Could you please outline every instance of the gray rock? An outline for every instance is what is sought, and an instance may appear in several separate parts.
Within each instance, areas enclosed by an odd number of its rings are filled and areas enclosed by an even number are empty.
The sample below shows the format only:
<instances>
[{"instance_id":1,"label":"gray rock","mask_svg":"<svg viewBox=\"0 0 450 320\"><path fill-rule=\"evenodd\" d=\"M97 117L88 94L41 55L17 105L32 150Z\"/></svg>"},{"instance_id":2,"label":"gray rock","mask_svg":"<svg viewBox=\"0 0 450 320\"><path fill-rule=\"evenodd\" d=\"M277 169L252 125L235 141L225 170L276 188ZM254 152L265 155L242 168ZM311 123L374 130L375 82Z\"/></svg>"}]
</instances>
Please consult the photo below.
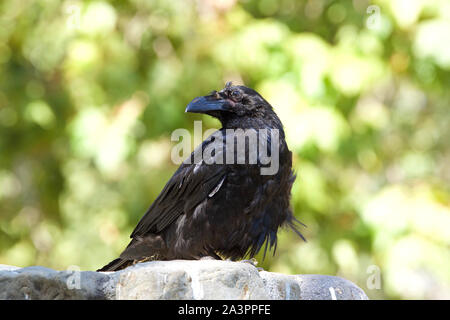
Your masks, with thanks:
<instances>
[{"instance_id":1,"label":"gray rock","mask_svg":"<svg viewBox=\"0 0 450 320\"><path fill-rule=\"evenodd\" d=\"M19 267L18 267L7 265L0 264L0 271L4 271L9 270L19 269Z\"/></svg>"},{"instance_id":2,"label":"gray rock","mask_svg":"<svg viewBox=\"0 0 450 320\"><path fill-rule=\"evenodd\" d=\"M198 261L188 261L178 260L176 261L157 261L138 264L117 273L119 278L116 288L116 298L121 299L267 299L263 281L259 276L256 268L250 264L225 261L208 260Z\"/></svg>"},{"instance_id":3,"label":"gray rock","mask_svg":"<svg viewBox=\"0 0 450 320\"><path fill-rule=\"evenodd\" d=\"M263 279L267 294L269 295L270 299L279 300L297 300L301 299L302 294L300 284L294 276L268 272L263 270L260 274L261 278Z\"/></svg>"},{"instance_id":4,"label":"gray rock","mask_svg":"<svg viewBox=\"0 0 450 320\"><path fill-rule=\"evenodd\" d=\"M43 299L41 300L55 299L59 300L66 299L107 299L112 297L108 293L104 288L110 280L109 276L100 273L89 271L57 271L43 267L37 266L32 267L5 269L0 269L0 299L20 299L31 300Z\"/></svg>"},{"instance_id":5,"label":"gray rock","mask_svg":"<svg viewBox=\"0 0 450 320\"><path fill-rule=\"evenodd\" d=\"M368 299L363 291L350 281L337 277L318 275L286 275L264 271L260 272L252 264L239 262L208 260L196 261L177 260L173 261L155 261L138 264L117 272L67 271L57 271L42 267L36 267L19 268L10 266L0 265L0 299L161 299L241 299L245 300L262 299L300 300L317 299L350 299L355 300Z\"/></svg>"},{"instance_id":6,"label":"gray rock","mask_svg":"<svg viewBox=\"0 0 450 320\"><path fill-rule=\"evenodd\" d=\"M323 275L286 275L262 271L259 275L264 279L266 290L272 299L283 300L369 300L364 291L350 281L339 277Z\"/></svg>"},{"instance_id":7,"label":"gray rock","mask_svg":"<svg viewBox=\"0 0 450 320\"><path fill-rule=\"evenodd\" d=\"M302 293L300 299L305 300L368 300L367 296L363 290L350 281L339 277L323 275L316 275L312 274L310 275L295 275L296 278L300 285L300 289Z\"/></svg>"}]
</instances>

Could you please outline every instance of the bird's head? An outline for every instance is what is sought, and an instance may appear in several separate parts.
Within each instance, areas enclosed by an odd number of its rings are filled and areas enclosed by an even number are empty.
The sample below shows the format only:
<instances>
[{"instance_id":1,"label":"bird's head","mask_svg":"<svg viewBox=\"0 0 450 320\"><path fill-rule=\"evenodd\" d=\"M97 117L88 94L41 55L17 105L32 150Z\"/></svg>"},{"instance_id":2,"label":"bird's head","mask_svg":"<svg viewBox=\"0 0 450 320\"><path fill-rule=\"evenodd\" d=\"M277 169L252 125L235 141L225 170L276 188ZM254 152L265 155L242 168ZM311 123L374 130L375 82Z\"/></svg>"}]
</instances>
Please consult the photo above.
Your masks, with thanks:
<instances>
[{"instance_id":1,"label":"bird's head","mask_svg":"<svg viewBox=\"0 0 450 320\"><path fill-rule=\"evenodd\" d=\"M204 113L219 119L223 124L233 122L241 122L238 120L253 118L257 118L262 119L266 118L271 119L275 115L271 106L262 96L252 89L241 85L235 86L229 81L225 86L225 88L218 92L214 91L208 95L195 98L187 105L186 112L197 113Z\"/></svg>"}]
</instances>

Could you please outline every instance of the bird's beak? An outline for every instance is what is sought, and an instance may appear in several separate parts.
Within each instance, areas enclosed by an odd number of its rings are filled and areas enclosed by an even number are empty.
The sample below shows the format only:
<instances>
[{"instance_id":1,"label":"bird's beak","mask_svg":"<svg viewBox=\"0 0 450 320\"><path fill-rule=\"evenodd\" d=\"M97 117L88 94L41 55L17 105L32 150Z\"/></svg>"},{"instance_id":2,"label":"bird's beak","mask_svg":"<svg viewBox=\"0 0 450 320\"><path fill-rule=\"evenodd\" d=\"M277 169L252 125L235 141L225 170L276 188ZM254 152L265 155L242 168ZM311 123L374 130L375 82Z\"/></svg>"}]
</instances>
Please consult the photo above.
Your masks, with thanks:
<instances>
[{"instance_id":1,"label":"bird's beak","mask_svg":"<svg viewBox=\"0 0 450 320\"><path fill-rule=\"evenodd\" d=\"M195 98L187 105L185 112L198 113L207 113L211 111L227 111L230 106L230 102L225 99L223 99L214 94L214 95L203 96Z\"/></svg>"}]
</instances>

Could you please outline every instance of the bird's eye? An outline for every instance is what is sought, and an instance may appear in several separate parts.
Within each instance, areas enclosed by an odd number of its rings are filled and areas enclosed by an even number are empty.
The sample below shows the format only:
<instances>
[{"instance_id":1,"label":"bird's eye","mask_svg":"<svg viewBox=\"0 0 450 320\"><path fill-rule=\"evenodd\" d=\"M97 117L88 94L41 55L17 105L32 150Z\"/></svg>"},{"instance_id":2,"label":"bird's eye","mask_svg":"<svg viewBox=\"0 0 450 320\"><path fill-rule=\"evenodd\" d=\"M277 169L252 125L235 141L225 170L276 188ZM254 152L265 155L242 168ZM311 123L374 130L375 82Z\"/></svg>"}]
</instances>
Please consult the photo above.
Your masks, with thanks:
<instances>
[{"instance_id":1,"label":"bird's eye","mask_svg":"<svg viewBox=\"0 0 450 320\"><path fill-rule=\"evenodd\" d=\"M235 90L231 92L231 97L235 100L240 100L242 95L240 91L236 90Z\"/></svg>"}]
</instances>

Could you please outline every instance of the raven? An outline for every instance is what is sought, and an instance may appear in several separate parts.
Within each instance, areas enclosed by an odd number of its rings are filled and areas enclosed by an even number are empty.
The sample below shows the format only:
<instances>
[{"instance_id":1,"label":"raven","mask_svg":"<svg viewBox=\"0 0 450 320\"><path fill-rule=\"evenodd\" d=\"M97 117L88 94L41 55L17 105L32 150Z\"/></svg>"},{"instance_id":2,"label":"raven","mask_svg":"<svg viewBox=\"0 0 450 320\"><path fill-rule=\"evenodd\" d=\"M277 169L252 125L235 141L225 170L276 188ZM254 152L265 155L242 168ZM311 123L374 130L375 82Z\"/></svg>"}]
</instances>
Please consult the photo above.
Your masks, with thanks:
<instances>
[{"instance_id":1,"label":"raven","mask_svg":"<svg viewBox=\"0 0 450 320\"><path fill-rule=\"evenodd\" d=\"M289 204L291 189L295 176L292 170L292 155L287 146L282 124L272 107L262 96L252 89L241 85L235 86L229 82L220 92L214 91L206 96L194 98L188 105L185 112L203 113L217 118L222 123L222 128L203 141L180 166L136 226L131 235L132 240L119 257L97 271L117 271L135 263L152 260L196 259L211 257L215 259L228 258L232 260L256 256L265 242L264 257L268 246L275 253L277 241L277 232L280 227L287 226L293 230L304 240L298 229L297 223L301 223L294 217ZM267 161L263 162L262 151L266 151L267 157L275 158L279 163L276 171L263 175L262 169L267 167ZM255 143L250 141L250 133L258 133L258 151L251 164L250 159L252 155L250 149ZM243 162L238 153L243 149L247 162ZM244 149L237 141L240 137L244 137ZM200 161L195 159L199 154L201 157ZM210 150L207 156L205 150Z\"/></svg>"}]
</instances>

